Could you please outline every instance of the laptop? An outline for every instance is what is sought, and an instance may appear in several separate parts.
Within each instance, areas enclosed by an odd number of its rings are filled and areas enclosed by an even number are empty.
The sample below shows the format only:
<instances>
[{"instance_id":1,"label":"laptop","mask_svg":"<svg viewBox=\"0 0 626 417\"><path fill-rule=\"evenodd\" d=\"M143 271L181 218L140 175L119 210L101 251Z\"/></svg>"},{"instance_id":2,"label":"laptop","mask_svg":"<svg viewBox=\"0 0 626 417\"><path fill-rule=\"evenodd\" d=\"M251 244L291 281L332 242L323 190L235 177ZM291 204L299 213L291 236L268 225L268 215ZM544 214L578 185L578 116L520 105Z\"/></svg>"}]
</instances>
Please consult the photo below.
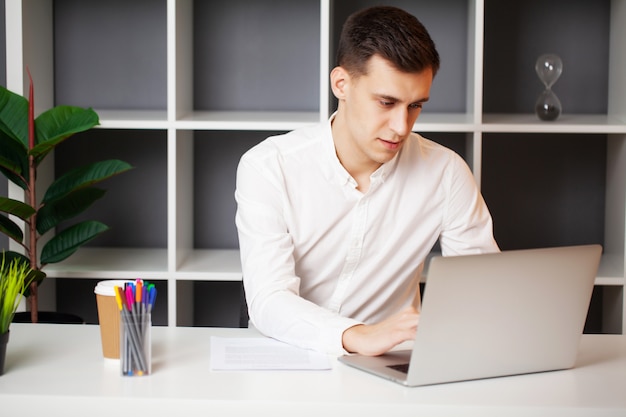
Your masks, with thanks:
<instances>
[{"instance_id":1,"label":"laptop","mask_svg":"<svg viewBox=\"0 0 626 417\"><path fill-rule=\"evenodd\" d=\"M354 354L339 357L340 362L408 386L418 386L515 375L572 368L575 364L580 339L584 327L602 250L600 245L574 246L506 251L498 253L449 257L433 257L430 263L416 339L411 350L393 350L380 356L371 357Z\"/></svg>"}]
</instances>

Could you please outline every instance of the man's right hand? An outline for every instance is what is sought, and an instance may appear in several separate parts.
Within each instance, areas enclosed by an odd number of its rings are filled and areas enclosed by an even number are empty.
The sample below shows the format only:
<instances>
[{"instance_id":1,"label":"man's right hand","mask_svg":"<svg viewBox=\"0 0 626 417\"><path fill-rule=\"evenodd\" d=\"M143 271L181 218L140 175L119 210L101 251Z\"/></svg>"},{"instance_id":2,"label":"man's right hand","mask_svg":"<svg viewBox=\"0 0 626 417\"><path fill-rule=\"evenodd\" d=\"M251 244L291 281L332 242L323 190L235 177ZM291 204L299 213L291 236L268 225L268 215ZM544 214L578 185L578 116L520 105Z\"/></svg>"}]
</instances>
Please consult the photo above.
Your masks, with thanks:
<instances>
[{"instance_id":1,"label":"man's right hand","mask_svg":"<svg viewBox=\"0 0 626 417\"><path fill-rule=\"evenodd\" d=\"M419 319L419 314L415 307L408 307L378 323L369 325L362 324L351 327L344 331L342 338L343 348L350 353L357 353L370 356L374 356L382 354L401 343L415 338Z\"/></svg>"}]
</instances>

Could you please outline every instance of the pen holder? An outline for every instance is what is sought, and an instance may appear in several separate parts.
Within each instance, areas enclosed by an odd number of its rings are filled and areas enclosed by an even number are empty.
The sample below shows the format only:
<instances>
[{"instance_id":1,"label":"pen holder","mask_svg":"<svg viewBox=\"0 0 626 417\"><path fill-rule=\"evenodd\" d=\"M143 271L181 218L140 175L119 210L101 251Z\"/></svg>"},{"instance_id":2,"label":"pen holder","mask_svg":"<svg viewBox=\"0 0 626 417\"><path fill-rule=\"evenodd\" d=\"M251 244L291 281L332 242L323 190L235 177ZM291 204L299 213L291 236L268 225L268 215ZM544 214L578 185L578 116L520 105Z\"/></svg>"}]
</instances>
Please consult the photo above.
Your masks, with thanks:
<instances>
[{"instance_id":1,"label":"pen holder","mask_svg":"<svg viewBox=\"0 0 626 417\"><path fill-rule=\"evenodd\" d=\"M151 374L151 338L152 322L150 313L135 313L123 310L120 319L120 354L121 372L123 376L142 376Z\"/></svg>"}]
</instances>

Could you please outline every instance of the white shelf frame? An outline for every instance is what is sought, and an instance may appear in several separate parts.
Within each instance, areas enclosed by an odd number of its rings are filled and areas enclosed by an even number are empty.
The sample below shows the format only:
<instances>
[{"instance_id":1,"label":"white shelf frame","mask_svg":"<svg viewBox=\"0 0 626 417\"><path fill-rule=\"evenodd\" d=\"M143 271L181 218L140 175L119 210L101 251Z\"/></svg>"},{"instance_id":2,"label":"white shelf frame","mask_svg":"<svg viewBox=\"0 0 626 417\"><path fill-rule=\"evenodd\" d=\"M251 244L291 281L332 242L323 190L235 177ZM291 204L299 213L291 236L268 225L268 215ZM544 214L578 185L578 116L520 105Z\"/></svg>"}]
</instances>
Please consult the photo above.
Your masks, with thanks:
<instances>
[{"instance_id":1,"label":"white shelf frame","mask_svg":"<svg viewBox=\"0 0 626 417\"><path fill-rule=\"evenodd\" d=\"M168 281L168 325L174 326L189 322L189 313L177 305L180 298L191 295L188 283L195 281L241 281L238 250L198 250L193 248L193 205L180 202L193 201L193 132L206 130L267 131L286 131L328 119L330 92L328 78L330 59L332 0L320 0L320 47L319 112L234 112L194 111L192 102L193 34L193 0L167 0L167 110L159 111L96 110L100 116L100 129L128 129L163 130L167 132L167 224L167 248L146 249L124 248L115 249L83 248L65 262L45 267L49 277L90 278L99 279L144 277L142 278ZM605 251L596 282L597 286L622 287L621 311L612 313L620 315L622 333L626 333L626 305L624 292L626 269L626 45L626 1L611 0L611 10L608 115L563 114L556 122L541 122L532 114L483 114L483 73L485 13L485 0L468 0L469 11L467 57L467 112L458 114L424 114L415 125L416 132L454 132L467 134L468 160L479 185L482 177L482 139L485 134L502 133L598 134L608 136L605 229ZM37 81L35 88L36 110L53 105L53 88L52 1L32 0L6 0L7 60L7 88L26 96L28 85L25 69L27 64ZM22 198L21 189L9 183L9 197ZM40 177L52 179L53 166L49 165ZM11 250L20 249L12 243Z\"/></svg>"}]
</instances>

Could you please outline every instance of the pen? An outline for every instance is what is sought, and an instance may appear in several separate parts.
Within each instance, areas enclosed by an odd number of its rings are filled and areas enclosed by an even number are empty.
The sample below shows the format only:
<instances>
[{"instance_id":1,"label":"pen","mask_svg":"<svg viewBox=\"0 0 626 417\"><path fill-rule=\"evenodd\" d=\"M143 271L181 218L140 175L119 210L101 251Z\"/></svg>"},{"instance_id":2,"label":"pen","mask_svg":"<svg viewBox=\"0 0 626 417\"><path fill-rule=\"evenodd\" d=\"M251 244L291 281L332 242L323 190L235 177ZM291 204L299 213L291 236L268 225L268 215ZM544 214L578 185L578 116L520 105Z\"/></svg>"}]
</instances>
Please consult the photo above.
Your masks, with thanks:
<instances>
[{"instance_id":1,"label":"pen","mask_svg":"<svg viewBox=\"0 0 626 417\"><path fill-rule=\"evenodd\" d=\"M148 299L149 295L148 290L149 285L142 285L142 313L145 314L148 312L147 306L149 301Z\"/></svg>"},{"instance_id":2,"label":"pen","mask_svg":"<svg viewBox=\"0 0 626 417\"><path fill-rule=\"evenodd\" d=\"M128 349L123 349L120 355L120 359L122 362L122 370L123 374L128 374L129 370L129 366ZM121 288L116 286L115 288L115 299L121 316L123 308L122 293ZM123 347L128 345L128 333L123 331L123 339L121 342Z\"/></svg>"},{"instance_id":3,"label":"pen","mask_svg":"<svg viewBox=\"0 0 626 417\"><path fill-rule=\"evenodd\" d=\"M157 293L156 288L153 284L149 284L148 307L148 312L151 313L152 309L153 308Z\"/></svg>"},{"instance_id":4,"label":"pen","mask_svg":"<svg viewBox=\"0 0 626 417\"><path fill-rule=\"evenodd\" d=\"M138 329L143 341L144 339L144 318L145 318L143 309L142 305L143 285L143 280L137 279L135 283L135 287L134 288L135 292L134 296L135 304L135 310L138 317L137 322Z\"/></svg>"}]
</instances>

